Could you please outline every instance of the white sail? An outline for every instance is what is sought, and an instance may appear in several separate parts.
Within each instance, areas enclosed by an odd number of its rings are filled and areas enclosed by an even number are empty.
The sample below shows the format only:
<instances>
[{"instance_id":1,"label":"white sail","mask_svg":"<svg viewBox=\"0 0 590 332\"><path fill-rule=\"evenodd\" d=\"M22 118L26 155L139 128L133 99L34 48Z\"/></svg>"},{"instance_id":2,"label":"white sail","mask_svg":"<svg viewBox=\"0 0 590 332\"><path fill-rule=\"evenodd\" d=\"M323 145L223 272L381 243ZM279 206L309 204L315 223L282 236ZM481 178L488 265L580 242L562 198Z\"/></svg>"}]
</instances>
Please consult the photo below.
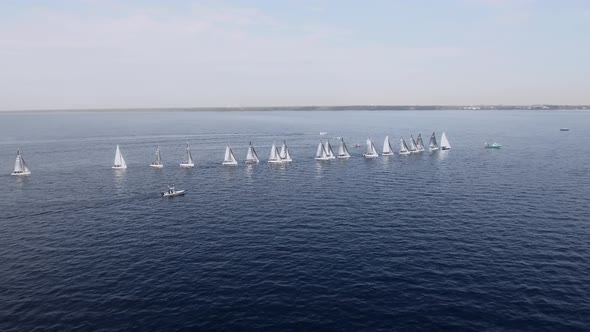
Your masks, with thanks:
<instances>
[{"instance_id":1,"label":"white sail","mask_svg":"<svg viewBox=\"0 0 590 332\"><path fill-rule=\"evenodd\" d=\"M365 158L374 158L378 157L378 154L372 141L370 137L369 137L366 142L366 152L363 154Z\"/></svg>"},{"instance_id":2,"label":"white sail","mask_svg":"<svg viewBox=\"0 0 590 332\"><path fill-rule=\"evenodd\" d=\"M162 168L163 166L161 159L160 151L159 146L157 146L155 154L156 155L155 159L150 165L151 167L158 168Z\"/></svg>"},{"instance_id":3,"label":"white sail","mask_svg":"<svg viewBox=\"0 0 590 332\"><path fill-rule=\"evenodd\" d=\"M116 148L116 152L114 162L113 169L126 169L127 167L125 160L120 150L119 145L117 145Z\"/></svg>"},{"instance_id":4,"label":"white sail","mask_svg":"<svg viewBox=\"0 0 590 332\"><path fill-rule=\"evenodd\" d=\"M20 150L17 150L17 154L15 162L14 172L10 174L17 176L18 175L30 175L31 173L24 159L20 153Z\"/></svg>"},{"instance_id":5,"label":"white sail","mask_svg":"<svg viewBox=\"0 0 590 332\"><path fill-rule=\"evenodd\" d=\"M425 150L422 137L421 134L419 134L416 141L417 150L420 152Z\"/></svg>"},{"instance_id":6,"label":"white sail","mask_svg":"<svg viewBox=\"0 0 590 332\"><path fill-rule=\"evenodd\" d=\"M326 141L324 144L324 149L327 154L328 158L331 159L335 159L336 157L329 141Z\"/></svg>"},{"instance_id":7,"label":"white sail","mask_svg":"<svg viewBox=\"0 0 590 332\"><path fill-rule=\"evenodd\" d=\"M237 165L237 161L234 155L232 150L228 144L226 147L226 148L223 165Z\"/></svg>"},{"instance_id":8,"label":"white sail","mask_svg":"<svg viewBox=\"0 0 590 332\"><path fill-rule=\"evenodd\" d=\"M318 146L315 159L318 160L327 160L331 159L328 154L325 148L325 144L321 141L320 142L318 145Z\"/></svg>"},{"instance_id":9,"label":"white sail","mask_svg":"<svg viewBox=\"0 0 590 332\"><path fill-rule=\"evenodd\" d=\"M341 141L339 146L337 158L350 158L350 154L349 153L346 145L343 138L341 138Z\"/></svg>"},{"instance_id":10,"label":"white sail","mask_svg":"<svg viewBox=\"0 0 590 332\"><path fill-rule=\"evenodd\" d=\"M274 141L271 147L271 150L268 162L271 163L282 163L283 161L277 148L275 143Z\"/></svg>"},{"instance_id":11,"label":"white sail","mask_svg":"<svg viewBox=\"0 0 590 332\"><path fill-rule=\"evenodd\" d=\"M290 156L289 150L285 139L284 141L280 151L280 158L285 162L291 162L292 160L292 158Z\"/></svg>"},{"instance_id":12,"label":"white sail","mask_svg":"<svg viewBox=\"0 0 590 332\"><path fill-rule=\"evenodd\" d=\"M390 143L389 136L386 136L384 142L383 147L383 151L382 155L386 156L389 155L393 155L393 150Z\"/></svg>"},{"instance_id":13,"label":"white sail","mask_svg":"<svg viewBox=\"0 0 590 332\"><path fill-rule=\"evenodd\" d=\"M400 139L400 150L399 154L409 154L410 152L406 143L402 136Z\"/></svg>"},{"instance_id":14,"label":"white sail","mask_svg":"<svg viewBox=\"0 0 590 332\"><path fill-rule=\"evenodd\" d=\"M445 132L442 133L440 148L443 150L450 150L451 148L451 146L448 140Z\"/></svg>"},{"instance_id":15,"label":"white sail","mask_svg":"<svg viewBox=\"0 0 590 332\"><path fill-rule=\"evenodd\" d=\"M251 142L250 141L245 163L250 164L259 163L259 159L255 150Z\"/></svg>"},{"instance_id":16,"label":"white sail","mask_svg":"<svg viewBox=\"0 0 590 332\"><path fill-rule=\"evenodd\" d=\"M191 152L190 153L190 148L188 143L187 142L185 162L180 163L181 168L182 167L194 167L194 164Z\"/></svg>"},{"instance_id":17,"label":"white sail","mask_svg":"<svg viewBox=\"0 0 590 332\"><path fill-rule=\"evenodd\" d=\"M436 140L435 132L433 132L430 138L429 144L429 148L431 151L440 149L439 148L439 147Z\"/></svg>"},{"instance_id":18,"label":"white sail","mask_svg":"<svg viewBox=\"0 0 590 332\"><path fill-rule=\"evenodd\" d=\"M414 140L413 135L411 135L410 145L409 147L409 151L413 153L414 152L418 152L415 139Z\"/></svg>"}]
</instances>

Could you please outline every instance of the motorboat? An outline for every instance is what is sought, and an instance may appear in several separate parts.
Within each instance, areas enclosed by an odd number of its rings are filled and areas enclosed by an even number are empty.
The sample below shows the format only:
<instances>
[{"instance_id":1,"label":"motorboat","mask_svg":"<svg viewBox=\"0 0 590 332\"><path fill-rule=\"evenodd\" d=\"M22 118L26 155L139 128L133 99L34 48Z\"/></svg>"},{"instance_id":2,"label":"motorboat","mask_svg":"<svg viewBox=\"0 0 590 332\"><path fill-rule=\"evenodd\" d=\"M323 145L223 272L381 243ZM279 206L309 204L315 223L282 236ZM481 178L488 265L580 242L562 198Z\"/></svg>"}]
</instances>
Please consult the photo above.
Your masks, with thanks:
<instances>
[{"instance_id":1,"label":"motorboat","mask_svg":"<svg viewBox=\"0 0 590 332\"><path fill-rule=\"evenodd\" d=\"M169 189L165 191L160 194L164 197L171 197L182 196L185 194L185 190L180 190L176 191L174 186L170 187L167 188Z\"/></svg>"}]
</instances>

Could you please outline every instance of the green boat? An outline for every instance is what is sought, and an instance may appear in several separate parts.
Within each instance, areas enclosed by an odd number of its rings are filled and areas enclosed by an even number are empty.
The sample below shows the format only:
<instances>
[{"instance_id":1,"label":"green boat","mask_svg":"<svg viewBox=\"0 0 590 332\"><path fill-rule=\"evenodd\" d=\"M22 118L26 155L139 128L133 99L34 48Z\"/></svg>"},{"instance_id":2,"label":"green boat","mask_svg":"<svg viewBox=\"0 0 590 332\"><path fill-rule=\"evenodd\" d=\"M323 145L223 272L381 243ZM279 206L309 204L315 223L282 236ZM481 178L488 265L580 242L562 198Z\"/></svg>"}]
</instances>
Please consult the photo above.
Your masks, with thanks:
<instances>
[{"instance_id":1,"label":"green boat","mask_svg":"<svg viewBox=\"0 0 590 332\"><path fill-rule=\"evenodd\" d=\"M489 143L485 143L484 147L490 149L499 149L503 146L498 143L494 143L490 144Z\"/></svg>"}]
</instances>

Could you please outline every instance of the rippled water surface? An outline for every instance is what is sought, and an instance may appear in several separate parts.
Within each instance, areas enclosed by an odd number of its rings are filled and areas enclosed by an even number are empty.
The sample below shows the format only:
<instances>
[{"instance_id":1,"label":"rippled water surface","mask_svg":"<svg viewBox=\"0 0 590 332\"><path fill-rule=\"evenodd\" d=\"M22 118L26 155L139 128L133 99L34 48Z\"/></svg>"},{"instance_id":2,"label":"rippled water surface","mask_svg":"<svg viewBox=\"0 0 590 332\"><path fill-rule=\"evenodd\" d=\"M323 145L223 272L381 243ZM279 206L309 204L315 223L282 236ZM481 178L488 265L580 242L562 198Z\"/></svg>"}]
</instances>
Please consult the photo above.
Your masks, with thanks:
<instances>
[{"instance_id":1,"label":"rippled water surface","mask_svg":"<svg viewBox=\"0 0 590 332\"><path fill-rule=\"evenodd\" d=\"M590 321L590 112L460 112L356 112L171 112L0 114L0 255L0 331L92 330L351 330L588 330ZM426 142L432 131L446 131L453 147L451 151L365 160L353 145L373 136L379 150L385 135L390 135L397 151L399 137L422 133ZM353 158L320 163L313 159L320 131L328 131L328 137L345 136ZM294 162L280 166L266 164L271 143L288 141ZM33 173L24 179L10 176L16 148L20 148ZM250 167L243 164L248 142L252 141L264 162ZM111 170L116 143L120 145L129 167L125 172ZM187 190L187 196L163 200L158 194L168 183ZM221 167L224 148L230 142L240 163L239 167ZM179 169L186 141L191 143L196 168ZM165 166L162 170L150 169L156 143L160 145ZM501 150L483 150L484 141L504 144ZM571 132L560 132L559 127L570 127Z\"/></svg>"}]
</instances>

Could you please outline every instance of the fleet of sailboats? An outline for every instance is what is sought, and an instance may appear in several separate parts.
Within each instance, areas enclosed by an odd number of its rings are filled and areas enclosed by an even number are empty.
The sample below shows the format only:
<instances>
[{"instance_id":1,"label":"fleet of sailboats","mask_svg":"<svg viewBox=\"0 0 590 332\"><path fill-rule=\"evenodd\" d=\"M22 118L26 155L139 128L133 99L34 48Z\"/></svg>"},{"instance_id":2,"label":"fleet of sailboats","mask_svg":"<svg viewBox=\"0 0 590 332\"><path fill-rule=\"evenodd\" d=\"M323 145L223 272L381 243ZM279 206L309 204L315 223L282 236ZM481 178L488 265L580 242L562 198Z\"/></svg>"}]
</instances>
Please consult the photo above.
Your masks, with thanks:
<instances>
[{"instance_id":1,"label":"fleet of sailboats","mask_svg":"<svg viewBox=\"0 0 590 332\"><path fill-rule=\"evenodd\" d=\"M156 153L155 151L156 156L155 160L150 164L150 167L155 168L159 168L157 169L163 168L163 166L161 158L159 146L156 147Z\"/></svg>"},{"instance_id":2,"label":"fleet of sailboats","mask_svg":"<svg viewBox=\"0 0 590 332\"><path fill-rule=\"evenodd\" d=\"M15 162L14 170L11 174L11 175L16 176L29 175L31 174L30 170L27 165L19 150L17 150L17 154Z\"/></svg>"},{"instance_id":3,"label":"fleet of sailboats","mask_svg":"<svg viewBox=\"0 0 590 332\"><path fill-rule=\"evenodd\" d=\"M315 159L322 161L332 160L337 158L342 159L346 159L352 157L343 138L337 137L340 141L337 154L335 153L328 139L321 139L318 144ZM282 163L291 162L292 159L285 139L279 151L278 147L274 141L272 145L268 161L270 163ZM400 146L399 155L406 155L415 152L425 151L425 147L420 133L415 141L413 135L410 136L409 147L403 137L400 138ZM445 131L441 135L440 146L437 142L436 135L433 131L429 141L429 151L444 150L450 150L451 146ZM31 174L30 170L24 160L19 149L17 152L14 169L11 175L27 175ZM112 168L119 170L127 169L127 165L124 157L118 144L117 143L114 161ZM250 141L245 162L247 164L258 164L260 160L252 143ZM366 158L377 158L379 155L371 138L368 137L366 143L366 149L363 155ZM237 165L238 163L232 150L229 144L226 147L223 165ZM183 168L190 168L194 167L194 163L188 142L186 148L185 160L178 165ZM389 137L385 136L383 147L382 156L390 156L394 154ZM160 152L160 147L156 146L155 159L149 166L156 168L162 168L163 164Z\"/></svg>"},{"instance_id":4,"label":"fleet of sailboats","mask_svg":"<svg viewBox=\"0 0 590 332\"><path fill-rule=\"evenodd\" d=\"M226 147L224 160L222 164L222 165L226 165L233 166L238 164L238 163L229 144Z\"/></svg>"},{"instance_id":5,"label":"fleet of sailboats","mask_svg":"<svg viewBox=\"0 0 590 332\"><path fill-rule=\"evenodd\" d=\"M362 155L366 158L376 158L379 156L372 141L370 137L368 137L366 143L366 150L364 154Z\"/></svg>"},{"instance_id":6,"label":"fleet of sailboats","mask_svg":"<svg viewBox=\"0 0 590 332\"><path fill-rule=\"evenodd\" d=\"M181 168L190 168L194 167L194 163L192 158L192 154L191 154L189 145L187 142L185 161L179 164Z\"/></svg>"},{"instance_id":7,"label":"fleet of sailboats","mask_svg":"<svg viewBox=\"0 0 590 332\"><path fill-rule=\"evenodd\" d=\"M254 147L250 141L245 163L248 164L255 164L259 163L259 159Z\"/></svg>"},{"instance_id":8,"label":"fleet of sailboats","mask_svg":"<svg viewBox=\"0 0 590 332\"><path fill-rule=\"evenodd\" d=\"M383 150L382 155L384 156L388 156L393 155L393 150L390 143L389 136L386 136L384 142L383 146Z\"/></svg>"},{"instance_id":9,"label":"fleet of sailboats","mask_svg":"<svg viewBox=\"0 0 590 332\"><path fill-rule=\"evenodd\" d=\"M127 165L123 156L123 155L120 150L119 145L116 146L116 151L115 155L114 164L112 167L114 169L119 169L117 170L123 169L127 169Z\"/></svg>"},{"instance_id":10,"label":"fleet of sailboats","mask_svg":"<svg viewBox=\"0 0 590 332\"><path fill-rule=\"evenodd\" d=\"M347 147L345 143L343 138L341 138L341 141L339 146L337 158L344 159L350 158L350 155Z\"/></svg>"}]
</instances>

